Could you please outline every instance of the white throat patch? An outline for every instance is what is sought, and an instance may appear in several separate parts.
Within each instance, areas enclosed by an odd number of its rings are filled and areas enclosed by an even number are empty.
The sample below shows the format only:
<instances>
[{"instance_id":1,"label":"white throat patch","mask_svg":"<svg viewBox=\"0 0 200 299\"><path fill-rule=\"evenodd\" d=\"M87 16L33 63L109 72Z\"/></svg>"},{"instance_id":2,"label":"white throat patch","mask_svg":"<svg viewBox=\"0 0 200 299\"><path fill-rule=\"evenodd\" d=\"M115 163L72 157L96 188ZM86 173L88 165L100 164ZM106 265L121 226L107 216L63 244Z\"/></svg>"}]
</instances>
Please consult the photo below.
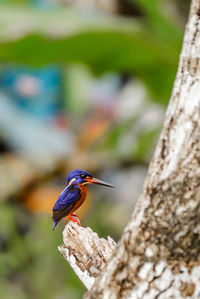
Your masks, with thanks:
<instances>
[{"instance_id":1,"label":"white throat patch","mask_svg":"<svg viewBox=\"0 0 200 299\"><path fill-rule=\"evenodd\" d=\"M77 178L73 178L73 180L72 178L68 184L69 187L76 179Z\"/></svg>"}]
</instances>

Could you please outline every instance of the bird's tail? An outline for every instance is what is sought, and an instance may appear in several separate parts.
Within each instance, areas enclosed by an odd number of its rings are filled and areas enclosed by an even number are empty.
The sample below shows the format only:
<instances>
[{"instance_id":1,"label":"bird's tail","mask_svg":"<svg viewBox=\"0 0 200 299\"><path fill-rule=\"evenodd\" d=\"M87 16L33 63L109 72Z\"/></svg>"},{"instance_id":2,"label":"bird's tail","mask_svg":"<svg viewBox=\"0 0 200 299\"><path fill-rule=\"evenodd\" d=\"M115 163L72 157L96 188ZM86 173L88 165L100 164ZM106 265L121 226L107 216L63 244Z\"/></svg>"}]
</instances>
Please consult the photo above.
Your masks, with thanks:
<instances>
[{"instance_id":1,"label":"bird's tail","mask_svg":"<svg viewBox=\"0 0 200 299\"><path fill-rule=\"evenodd\" d=\"M58 222L54 220L53 221L53 225L52 230L53 232Z\"/></svg>"}]
</instances>

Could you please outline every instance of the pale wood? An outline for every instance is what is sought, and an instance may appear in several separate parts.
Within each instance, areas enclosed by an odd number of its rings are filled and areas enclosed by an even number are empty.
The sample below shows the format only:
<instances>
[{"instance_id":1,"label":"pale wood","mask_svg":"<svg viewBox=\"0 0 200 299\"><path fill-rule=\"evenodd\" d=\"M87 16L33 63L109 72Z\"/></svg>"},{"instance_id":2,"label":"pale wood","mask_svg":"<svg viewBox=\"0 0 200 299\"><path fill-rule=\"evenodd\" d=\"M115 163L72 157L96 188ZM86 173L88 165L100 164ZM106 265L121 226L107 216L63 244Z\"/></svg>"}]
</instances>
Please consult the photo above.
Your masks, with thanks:
<instances>
[{"instance_id":1,"label":"pale wood","mask_svg":"<svg viewBox=\"0 0 200 299\"><path fill-rule=\"evenodd\" d=\"M89 227L85 228L81 226L74 222L70 221L65 227L63 234L63 239L64 245L59 246L59 250L68 262L87 289L90 289L94 281L98 274L103 268L105 264L111 256L116 246L116 244L112 238L108 237L108 240L98 237L97 233L93 232Z\"/></svg>"}]
</instances>

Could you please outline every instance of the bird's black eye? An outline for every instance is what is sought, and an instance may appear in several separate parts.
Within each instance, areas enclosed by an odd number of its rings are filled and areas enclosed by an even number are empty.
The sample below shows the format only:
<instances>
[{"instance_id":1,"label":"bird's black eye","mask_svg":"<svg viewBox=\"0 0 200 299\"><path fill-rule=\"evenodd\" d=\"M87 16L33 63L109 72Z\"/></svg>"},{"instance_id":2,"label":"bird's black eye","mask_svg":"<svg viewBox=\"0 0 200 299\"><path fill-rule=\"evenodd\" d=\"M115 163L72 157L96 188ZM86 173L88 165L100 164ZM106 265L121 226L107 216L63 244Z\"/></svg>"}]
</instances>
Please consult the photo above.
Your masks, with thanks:
<instances>
[{"instance_id":1,"label":"bird's black eye","mask_svg":"<svg viewBox=\"0 0 200 299\"><path fill-rule=\"evenodd\" d=\"M86 176L83 174L80 175L81 178L85 178Z\"/></svg>"}]
</instances>

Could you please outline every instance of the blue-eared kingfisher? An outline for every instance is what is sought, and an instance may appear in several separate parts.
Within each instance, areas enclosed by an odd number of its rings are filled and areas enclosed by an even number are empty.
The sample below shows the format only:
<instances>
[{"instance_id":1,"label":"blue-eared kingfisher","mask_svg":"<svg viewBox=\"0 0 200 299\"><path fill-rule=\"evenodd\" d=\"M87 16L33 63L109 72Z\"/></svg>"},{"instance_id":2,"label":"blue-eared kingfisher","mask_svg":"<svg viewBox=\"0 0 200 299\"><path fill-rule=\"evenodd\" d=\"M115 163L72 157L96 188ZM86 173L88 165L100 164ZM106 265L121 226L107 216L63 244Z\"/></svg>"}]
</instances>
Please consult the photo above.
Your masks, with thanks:
<instances>
[{"instance_id":1,"label":"blue-eared kingfisher","mask_svg":"<svg viewBox=\"0 0 200 299\"><path fill-rule=\"evenodd\" d=\"M68 216L71 221L77 222L80 226L80 218L73 212L76 210L82 205L86 197L87 190L86 185L91 183L96 184L102 185L110 187L114 187L114 186L103 181L97 179L87 172L79 169L75 169L70 172L67 177L65 189L61 192L53 208L53 215L52 217L53 221L53 225L52 230L54 230L59 221L64 217ZM75 219L76 216L79 220Z\"/></svg>"}]
</instances>

